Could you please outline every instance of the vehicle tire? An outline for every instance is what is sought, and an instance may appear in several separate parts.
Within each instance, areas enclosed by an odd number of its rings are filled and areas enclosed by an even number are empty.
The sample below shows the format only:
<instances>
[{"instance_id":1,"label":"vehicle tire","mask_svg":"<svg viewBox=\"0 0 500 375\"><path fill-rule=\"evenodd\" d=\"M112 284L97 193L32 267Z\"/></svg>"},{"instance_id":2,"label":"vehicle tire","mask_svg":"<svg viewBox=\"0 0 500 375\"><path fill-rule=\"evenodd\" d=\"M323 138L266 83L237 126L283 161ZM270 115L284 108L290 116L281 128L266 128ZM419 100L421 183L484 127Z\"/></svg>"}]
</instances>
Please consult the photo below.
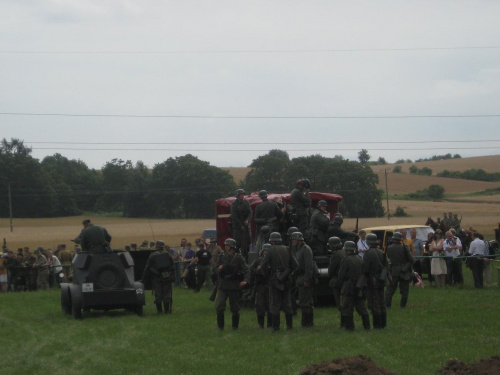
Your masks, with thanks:
<instances>
[{"instance_id":1,"label":"vehicle tire","mask_svg":"<svg viewBox=\"0 0 500 375\"><path fill-rule=\"evenodd\" d=\"M78 291L74 291L71 295L71 311L74 318L75 319L82 319L82 298L81 293L78 293Z\"/></svg>"},{"instance_id":2,"label":"vehicle tire","mask_svg":"<svg viewBox=\"0 0 500 375\"><path fill-rule=\"evenodd\" d=\"M62 285L61 283L61 307L64 314L71 314L72 310L72 307L70 294L70 290L68 285L63 283Z\"/></svg>"},{"instance_id":3,"label":"vehicle tire","mask_svg":"<svg viewBox=\"0 0 500 375\"><path fill-rule=\"evenodd\" d=\"M136 306L134 310L135 314L141 317L143 316L143 307L141 304L140 306Z\"/></svg>"},{"instance_id":4,"label":"vehicle tire","mask_svg":"<svg viewBox=\"0 0 500 375\"><path fill-rule=\"evenodd\" d=\"M95 283L98 288L105 289L114 289L123 287L125 279L124 273L122 269L114 264L110 263L101 266L95 271L96 279Z\"/></svg>"}]
</instances>

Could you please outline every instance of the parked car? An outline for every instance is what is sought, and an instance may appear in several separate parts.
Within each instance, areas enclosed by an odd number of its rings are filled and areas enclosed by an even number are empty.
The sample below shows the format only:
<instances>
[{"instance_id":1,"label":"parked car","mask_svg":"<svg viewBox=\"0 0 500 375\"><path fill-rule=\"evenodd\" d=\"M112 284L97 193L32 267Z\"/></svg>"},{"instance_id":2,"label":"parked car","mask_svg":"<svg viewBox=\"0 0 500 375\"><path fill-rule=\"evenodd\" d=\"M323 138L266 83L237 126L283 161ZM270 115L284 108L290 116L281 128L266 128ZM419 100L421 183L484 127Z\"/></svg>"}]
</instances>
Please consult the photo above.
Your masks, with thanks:
<instances>
[{"instance_id":1,"label":"parked car","mask_svg":"<svg viewBox=\"0 0 500 375\"><path fill-rule=\"evenodd\" d=\"M414 228L417 232L417 237L423 241L424 245L427 241L428 237L428 233L434 233L434 231L431 227L424 225L419 224L417 225L406 224L402 225L393 225L374 227L364 228L367 234L372 233L376 234L379 240L382 245L382 248L385 252L387 247L390 240L395 232L399 232L404 229L407 230L407 237L410 238L410 230Z\"/></svg>"}]
</instances>

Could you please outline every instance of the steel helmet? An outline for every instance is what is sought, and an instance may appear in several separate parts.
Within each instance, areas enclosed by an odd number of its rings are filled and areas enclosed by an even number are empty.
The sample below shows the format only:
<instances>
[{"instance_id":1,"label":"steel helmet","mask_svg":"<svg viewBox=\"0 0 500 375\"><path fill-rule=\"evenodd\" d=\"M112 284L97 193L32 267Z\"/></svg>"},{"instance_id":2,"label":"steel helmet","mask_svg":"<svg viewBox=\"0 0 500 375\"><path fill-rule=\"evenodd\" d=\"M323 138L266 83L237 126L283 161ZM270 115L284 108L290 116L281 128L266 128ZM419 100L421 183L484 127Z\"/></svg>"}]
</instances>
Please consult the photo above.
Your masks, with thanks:
<instances>
[{"instance_id":1,"label":"steel helmet","mask_svg":"<svg viewBox=\"0 0 500 375\"><path fill-rule=\"evenodd\" d=\"M327 207L327 202L324 200L319 200L321 201L318 201L317 205L318 209L320 207Z\"/></svg>"},{"instance_id":2,"label":"steel helmet","mask_svg":"<svg viewBox=\"0 0 500 375\"><path fill-rule=\"evenodd\" d=\"M357 248L356 244L352 241L346 241L343 249L347 252L354 252L358 249Z\"/></svg>"},{"instance_id":3,"label":"steel helmet","mask_svg":"<svg viewBox=\"0 0 500 375\"><path fill-rule=\"evenodd\" d=\"M341 225L343 222L343 217L339 215L336 215L333 219L333 223L339 225Z\"/></svg>"},{"instance_id":4,"label":"steel helmet","mask_svg":"<svg viewBox=\"0 0 500 375\"><path fill-rule=\"evenodd\" d=\"M294 240L304 241L304 238L302 233L298 231L297 232L293 232L291 236L291 239Z\"/></svg>"},{"instance_id":5,"label":"steel helmet","mask_svg":"<svg viewBox=\"0 0 500 375\"><path fill-rule=\"evenodd\" d=\"M287 231L287 236L290 237L292 233L297 232L298 232L298 228L296 227L290 227Z\"/></svg>"},{"instance_id":6,"label":"steel helmet","mask_svg":"<svg viewBox=\"0 0 500 375\"><path fill-rule=\"evenodd\" d=\"M245 191L242 189L238 189L237 191L236 189L235 196L237 197L241 194L245 194Z\"/></svg>"},{"instance_id":7,"label":"steel helmet","mask_svg":"<svg viewBox=\"0 0 500 375\"><path fill-rule=\"evenodd\" d=\"M259 198L261 198L263 200L267 198L268 196L268 194L266 190L261 190L259 193Z\"/></svg>"},{"instance_id":8,"label":"steel helmet","mask_svg":"<svg viewBox=\"0 0 500 375\"><path fill-rule=\"evenodd\" d=\"M157 241L156 242L156 249L161 249L162 251L165 247L165 245L164 241L160 240L159 240Z\"/></svg>"},{"instance_id":9,"label":"steel helmet","mask_svg":"<svg viewBox=\"0 0 500 375\"><path fill-rule=\"evenodd\" d=\"M392 237L393 242L394 241L398 241L400 242L402 241L402 237L401 233L397 232L395 232Z\"/></svg>"},{"instance_id":10,"label":"steel helmet","mask_svg":"<svg viewBox=\"0 0 500 375\"><path fill-rule=\"evenodd\" d=\"M304 188L309 189L311 186L310 180L308 179L302 179L302 183Z\"/></svg>"},{"instance_id":11,"label":"steel helmet","mask_svg":"<svg viewBox=\"0 0 500 375\"><path fill-rule=\"evenodd\" d=\"M330 237L328 241L328 245L330 249L334 250L342 248L342 243L339 237Z\"/></svg>"},{"instance_id":12,"label":"steel helmet","mask_svg":"<svg viewBox=\"0 0 500 375\"><path fill-rule=\"evenodd\" d=\"M378 244L378 237L373 233L368 233L366 237L366 243L371 246L377 246Z\"/></svg>"},{"instance_id":13,"label":"steel helmet","mask_svg":"<svg viewBox=\"0 0 500 375\"><path fill-rule=\"evenodd\" d=\"M227 238L224 243L224 245L228 245L233 248L236 248L236 242L235 240L231 238Z\"/></svg>"},{"instance_id":14,"label":"steel helmet","mask_svg":"<svg viewBox=\"0 0 500 375\"><path fill-rule=\"evenodd\" d=\"M270 242L281 242L282 240L281 236L279 232L272 232L270 235Z\"/></svg>"},{"instance_id":15,"label":"steel helmet","mask_svg":"<svg viewBox=\"0 0 500 375\"><path fill-rule=\"evenodd\" d=\"M260 232L263 234L267 234L271 231L270 230L269 226L265 225L261 227Z\"/></svg>"}]
</instances>

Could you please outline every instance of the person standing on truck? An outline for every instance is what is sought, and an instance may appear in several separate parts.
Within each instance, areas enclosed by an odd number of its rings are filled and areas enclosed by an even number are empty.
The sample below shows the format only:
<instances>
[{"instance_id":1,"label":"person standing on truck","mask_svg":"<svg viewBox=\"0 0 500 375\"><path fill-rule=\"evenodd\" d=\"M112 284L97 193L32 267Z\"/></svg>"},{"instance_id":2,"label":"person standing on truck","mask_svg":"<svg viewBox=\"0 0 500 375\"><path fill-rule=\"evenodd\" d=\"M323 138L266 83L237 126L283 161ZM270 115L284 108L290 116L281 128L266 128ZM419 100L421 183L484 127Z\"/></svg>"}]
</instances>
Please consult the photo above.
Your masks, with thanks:
<instances>
[{"instance_id":1,"label":"person standing on truck","mask_svg":"<svg viewBox=\"0 0 500 375\"><path fill-rule=\"evenodd\" d=\"M327 234L330 221L327 210L327 202L324 200L319 200L316 208L312 213L310 222L312 242L311 240L311 247L314 255L324 255L327 239Z\"/></svg>"},{"instance_id":2,"label":"person standing on truck","mask_svg":"<svg viewBox=\"0 0 500 375\"><path fill-rule=\"evenodd\" d=\"M301 233L305 233L309 226L310 206L311 206L310 191L311 185L309 179L299 179L296 183L296 188L291 191L290 199L293 207L295 211L295 218L294 223Z\"/></svg>"},{"instance_id":3,"label":"person standing on truck","mask_svg":"<svg viewBox=\"0 0 500 375\"><path fill-rule=\"evenodd\" d=\"M158 314L162 314L162 302L165 314L172 312L172 283L174 280L174 262L171 255L165 250L165 242L160 240L156 242L156 252L150 255L144 270L141 282L149 278L152 278L154 294L155 296L155 306L156 304Z\"/></svg>"},{"instance_id":4,"label":"person standing on truck","mask_svg":"<svg viewBox=\"0 0 500 375\"><path fill-rule=\"evenodd\" d=\"M252 217L252 213L249 202L244 199L245 191L242 189L238 189L235 194L236 199L231 206L231 214L232 232L233 238L236 242L237 249L241 252L245 259L248 252L250 241L249 227Z\"/></svg>"},{"instance_id":5,"label":"person standing on truck","mask_svg":"<svg viewBox=\"0 0 500 375\"><path fill-rule=\"evenodd\" d=\"M110 250L110 243L112 238L104 227L97 225L93 224L90 219L86 219L82 221L82 223L84 228L80 235L80 244L83 252L92 253L102 253L106 252Z\"/></svg>"},{"instance_id":6,"label":"person standing on truck","mask_svg":"<svg viewBox=\"0 0 500 375\"><path fill-rule=\"evenodd\" d=\"M270 232L274 232L278 231L279 227L279 221L283 215L283 213L275 202L268 200L268 194L266 190L261 190L259 193L259 198L263 201L256 206L254 217L254 221L256 225L256 233L258 237L256 240L257 248L261 248L265 241L261 235L261 228L264 226L268 226Z\"/></svg>"}]
</instances>

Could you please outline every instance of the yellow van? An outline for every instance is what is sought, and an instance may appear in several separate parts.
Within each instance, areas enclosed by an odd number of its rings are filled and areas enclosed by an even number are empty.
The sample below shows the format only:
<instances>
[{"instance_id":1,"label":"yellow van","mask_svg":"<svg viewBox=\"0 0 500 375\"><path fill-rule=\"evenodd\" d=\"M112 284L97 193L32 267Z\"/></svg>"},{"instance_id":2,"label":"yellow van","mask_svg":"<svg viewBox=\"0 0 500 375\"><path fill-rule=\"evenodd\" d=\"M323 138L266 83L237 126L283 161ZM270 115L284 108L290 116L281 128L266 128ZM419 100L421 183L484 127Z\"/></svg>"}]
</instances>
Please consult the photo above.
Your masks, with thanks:
<instances>
[{"instance_id":1,"label":"yellow van","mask_svg":"<svg viewBox=\"0 0 500 375\"><path fill-rule=\"evenodd\" d=\"M417 238L421 239L425 245L428 239L428 233L434 233L434 231L431 227L424 225L416 225L406 224L404 225L391 225L385 226L364 228L363 230L367 233L372 233L376 234L379 240L382 245L382 248L385 252L389 242L395 232L399 232L404 229L407 231L407 237L410 238L410 230L414 228L417 232Z\"/></svg>"}]
</instances>

